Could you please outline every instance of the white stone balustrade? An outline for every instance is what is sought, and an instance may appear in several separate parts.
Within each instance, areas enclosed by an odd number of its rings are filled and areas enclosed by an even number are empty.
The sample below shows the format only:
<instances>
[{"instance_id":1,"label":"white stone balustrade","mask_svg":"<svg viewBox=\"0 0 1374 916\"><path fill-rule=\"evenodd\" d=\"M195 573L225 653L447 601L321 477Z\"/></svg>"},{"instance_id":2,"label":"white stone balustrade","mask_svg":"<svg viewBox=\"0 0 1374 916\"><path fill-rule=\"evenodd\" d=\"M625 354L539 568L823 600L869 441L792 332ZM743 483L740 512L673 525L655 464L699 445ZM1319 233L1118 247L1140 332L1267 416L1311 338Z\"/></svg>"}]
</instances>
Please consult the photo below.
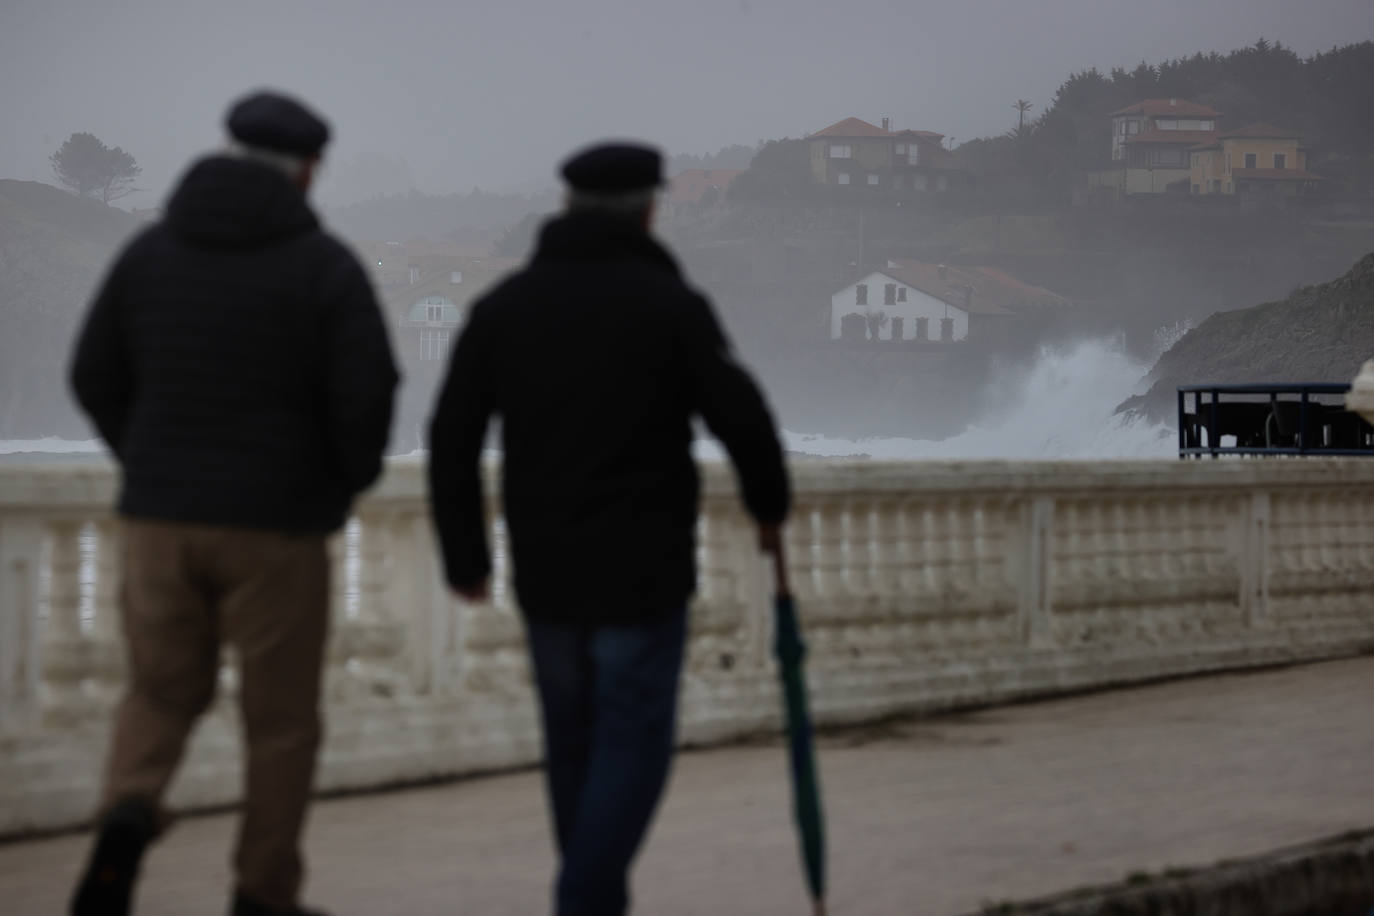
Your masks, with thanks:
<instances>
[{"instance_id":1,"label":"white stone balustrade","mask_svg":"<svg viewBox=\"0 0 1374 916\"><path fill-rule=\"evenodd\" d=\"M804 618L814 713L823 724L854 722L900 712L950 708L1204 671L1335 656L1374 649L1374 461L1311 458L1273 461L1062 463L890 463L806 460L793 465L797 509L787 531L791 580ZM502 527L497 520L493 602L461 606L443 586L426 505L423 466L396 460L335 544L335 618L327 667L327 735L319 781L323 791L368 788L538 762L539 734ZM118 524L109 513L117 477L108 465L0 467L0 835L80 824L91 812L123 665L117 618ZM700 579L683 687L681 740L689 745L779 728L780 710L772 657L767 574L727 469L707 467L699 545ZM240 778L232 669L226 665L220 696L195 738L170 800L183 808L234 802Z\"/></svg>"}]
</instances>

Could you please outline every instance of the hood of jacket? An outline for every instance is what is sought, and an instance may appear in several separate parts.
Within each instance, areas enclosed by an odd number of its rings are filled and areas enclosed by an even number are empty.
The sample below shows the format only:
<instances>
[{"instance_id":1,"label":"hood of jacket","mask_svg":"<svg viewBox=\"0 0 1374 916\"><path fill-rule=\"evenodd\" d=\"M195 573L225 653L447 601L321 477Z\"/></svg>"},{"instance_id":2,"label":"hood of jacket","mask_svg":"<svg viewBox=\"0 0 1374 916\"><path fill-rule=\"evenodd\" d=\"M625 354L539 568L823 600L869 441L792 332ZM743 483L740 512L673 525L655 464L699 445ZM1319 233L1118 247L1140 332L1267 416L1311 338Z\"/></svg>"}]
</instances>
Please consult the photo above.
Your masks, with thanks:
<instances>
[{"instance_id":1,"label":"hood of jacket","mask_svg":"<svg viewBox=\"0 0 1374 916\"><path fill-rule=\"evenodd\" d=\"M574 212L555 217L542 227L534 257L534 261L567 260L640 260L652 263L675 275L681 275L674 258L640 225L621 217L594 212Z\"/></svg>"},{"instance_id":2,"label":"hood of jacket","mask_svg":"<svg viewBox=\"0 0 1374 916\"><path fill-rule=\"evenodd\" d=\"M282 173L264 164L223 156L210 156L195 163L181 181L168 203L166 220L173 232L197 244L225 248L254 248L316 229L320 223L306 202L304 193Z\"/></svg>"}]
</instances>

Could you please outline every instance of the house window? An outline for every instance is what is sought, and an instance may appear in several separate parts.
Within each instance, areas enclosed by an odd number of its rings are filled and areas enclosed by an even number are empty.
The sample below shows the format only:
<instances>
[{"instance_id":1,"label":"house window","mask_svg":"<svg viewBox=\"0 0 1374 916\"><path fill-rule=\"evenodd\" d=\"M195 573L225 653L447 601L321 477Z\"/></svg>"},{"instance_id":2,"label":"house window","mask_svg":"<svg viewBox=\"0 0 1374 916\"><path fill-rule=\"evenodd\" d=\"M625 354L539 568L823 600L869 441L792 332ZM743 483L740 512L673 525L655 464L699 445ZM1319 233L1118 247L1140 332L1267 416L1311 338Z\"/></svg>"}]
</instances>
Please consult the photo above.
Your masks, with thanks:
<instances>
[{"instance_id":1,"label":"house window","mask_svg":"<svg viewBox=\"0 0 1374 916\"><path fill-rule=\"evenodd\" d=\"M929 325L929 319L925 317L920 317L915 320L916 327L914 339L925 340L929 339L928 327Z\"/></svg>"},{"instance_id":2,"label":"house window","mask_svg":"<svg viewBox=\"0 0 1374 916\"><path fill-rule=\"evenodd\" d=\"M829 146L828 153L829 158L836 159L846 159L851 158L852 153L852 149L851 145L845 144L834 144Z\"/></svg>"},{"instance_id":3,"label":"house window","mask_svg":"<svg viewBox=\"0 0 1374 916\"><path fill-rule=\"evenodd\" d=\"M903 286L897 288L897 302L907 302L907 288Z\"/></svg>"},{"instance_id":4,"label":"house window","mask_svg":"<svg viewBox=\"0 0 1374 916\"><path fill-rule=\"evenodd\" d=\"M419 268L412 265L409 269L409 283L412 285L418 282L420 274Z\"/></svg>"},{"instance_id":5,"label":"house window","mask_svg":"<svg viewBox=\"0 0 1374 916\"><path fill-rule=\"evenodd\" d=\"M462 271L451 271L450 283L456 285L462 283Z\"/></svg>"},{"instance_id":6,"label":"house window","mask_svg":"<svg viewBox=\"0 0 1374 916\"><path fill-rule=\"evenodd\" d=\"M856 305L867 305L868 295L868 288L866 284L861 283L856 286Z\"/></svg>"},{"instance_id":7,"label":"house window","mask_svg":"<svg viewBox=\"0 0 1374 916\"><path fill-rule=\"evenodd\" d=\"M1138 121L1129 121L1127 124L1127 134L1134 135L1139 132L1140 122Z\"/></svg>"},{"instance_id":8,"label":"house window","mask_svg":"<svg viewBox=\"0 0 1374 916\"><path fill-rule=\"evenodd\" d=\"M1155 125L1157 130L1177 130L1179 127L1179 122L1175 119L1157 119Z\"/></svg>"},{"instance_id":9,"label":"house window","mask_svg":"<svg viewBox=\"0 0 1374 916\"><path fill-rule=\"evenodd\" d=\"M1253 153L1245 153L1245 169L1253 169L1257 167L1257 154Z\"/></svg>"},{"instance_id":10,"label":"house window","mask_svg":"<svg viewBox=\"0 0 1374 916\"><path fill-rule=\"evenodd\" d=\"M879 175L870 173L867 177L867 184L870 186L877 186L879 183Z\"/></svg>"},{"instance_id":11,"label":"house window","mask_svg":"<svg viewBox=\"0 0 1374 916\"><path fill-rule=\"evenodd\" d=\"M444 358L447 352L449 341L449 332L440 330L425 330L420 332L421 360L439 360Z\"/></svg>"},{"instance_id":12,"label":"house window","mask_svg":"<svg viewBox=\"0 0 1374 916\"><path fill-rule=\"evenodd\" d=\"M907 148L906 144L896 144L895 149L896 155L901 156L905 155Z\"/></svg>"},{"instance_id":13,"label":"house window","mask_svg":"<svg viewBox=\"0 0 1374 916\"><path fill-rule=\"evenodd\" d=\"M941 341L952 341L954 336L954 318L941 318L940 337Z\"/></svg>"},{"instance_id":14,"label":"house window","mask_svg":"<svg viewBox=\"0 0 1374 916\"><path fill-rule=\"evenodd\" d=\"M904 339L904 318L894 316L891 320L891 340L898 341Z\"/></svg>"},{"instance_id":15,"label":"house window","mask_svg":"<svg viewBox=\"0 0 1374 916\"><path fill-rule=\"evenodd\" d=\"M850 177L848 172L839 172L837 175L837 184L842 185L848 185L850 182Z\"/></svg>"},{"instance_id":16,"label":"house window","mask_svg":"<svg viewBox=\"0 0 1374 916\"><path fill-rule=\"evenodd\" d=\"M1286 154L1282 153L1275 153L1273 156L1274 168L1279 170L1286 169Z\"/></svg>"},{"instance_id":17,"label":"house window","mask_svg":"<svg viewBox=\"0 0 1374 916\"><path fill-rule=\"evenodd\" d=\"M440 323L443 319L443 306L432 304L427 306L427 320L432 323Z\"/></svg>"},{"instance_id":18,"label":"house window","mask_svg":"<svg viewBox=\"0 0 1374 916\"><path fill-rule=\"evenodd\" d=\"M895 304L896 300L896 284L888 283L884 287L884 304L889 305Z\"/></svg>"}]
</instances>

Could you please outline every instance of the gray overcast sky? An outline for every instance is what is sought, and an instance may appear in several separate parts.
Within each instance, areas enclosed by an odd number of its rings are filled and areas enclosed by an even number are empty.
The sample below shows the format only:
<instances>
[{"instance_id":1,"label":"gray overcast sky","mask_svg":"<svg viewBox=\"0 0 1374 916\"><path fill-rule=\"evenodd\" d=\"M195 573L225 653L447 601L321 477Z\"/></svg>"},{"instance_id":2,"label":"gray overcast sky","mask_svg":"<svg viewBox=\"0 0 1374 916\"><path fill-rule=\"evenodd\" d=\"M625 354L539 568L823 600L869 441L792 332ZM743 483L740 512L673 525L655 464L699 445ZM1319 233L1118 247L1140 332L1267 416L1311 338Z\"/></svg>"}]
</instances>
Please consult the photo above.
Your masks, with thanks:
<instances>
[{"instance_id":1,"label":"gray overcast sky","mask_svg":"<svg viewBox=\"0 0 1374 916\"><path fill-rule=\"evenodd\" d=\"M219 142L224 106L247 89L270 84L299 94L332 120L337 138L321 192L336 200L406 182L428 191L525 188L551 183L554 166L572 147L602 136L633 136L655 141L671 152L709 152L731 143L805 134L849 115L944 133L960 140L1002 132L1014 122L1013 99L1030 98L1038 115L1068 73L1249 45L1263 34L1304 54L1374 37L1374 0L940 0L932 3L895 0L695 0L617 0L449 2L359 2L87 0L0 0L0 177L52 180L46 157L72 132L86 130L133 153L144 167L143 193L126 200L136 207L156 204L187 159Z\"/></svg>"}]
</instances>

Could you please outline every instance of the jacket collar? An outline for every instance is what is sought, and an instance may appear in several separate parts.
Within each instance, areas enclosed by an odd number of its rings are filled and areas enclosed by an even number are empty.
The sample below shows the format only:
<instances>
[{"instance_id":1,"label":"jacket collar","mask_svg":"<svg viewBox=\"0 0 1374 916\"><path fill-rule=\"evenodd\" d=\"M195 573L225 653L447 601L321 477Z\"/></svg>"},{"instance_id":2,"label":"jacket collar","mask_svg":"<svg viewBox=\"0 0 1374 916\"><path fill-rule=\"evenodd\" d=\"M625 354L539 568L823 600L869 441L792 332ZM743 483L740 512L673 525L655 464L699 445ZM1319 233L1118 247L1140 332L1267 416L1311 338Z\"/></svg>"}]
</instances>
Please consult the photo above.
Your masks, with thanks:
<instances>
[{"instance_id":1,"label":"jacket collar","mask_svg":"<svg viewBox=\"0 0 1374 916\"><path fill-rule=\"evenodd\" d=\"M568 260L585 261L608 260L635 260L649 263L677 276L680 272L676 262L666 249L641 227L625 219L595 212L574 212L553 218L542 227L533 260L537 263Z\"/></svg>"}]
</instances>

